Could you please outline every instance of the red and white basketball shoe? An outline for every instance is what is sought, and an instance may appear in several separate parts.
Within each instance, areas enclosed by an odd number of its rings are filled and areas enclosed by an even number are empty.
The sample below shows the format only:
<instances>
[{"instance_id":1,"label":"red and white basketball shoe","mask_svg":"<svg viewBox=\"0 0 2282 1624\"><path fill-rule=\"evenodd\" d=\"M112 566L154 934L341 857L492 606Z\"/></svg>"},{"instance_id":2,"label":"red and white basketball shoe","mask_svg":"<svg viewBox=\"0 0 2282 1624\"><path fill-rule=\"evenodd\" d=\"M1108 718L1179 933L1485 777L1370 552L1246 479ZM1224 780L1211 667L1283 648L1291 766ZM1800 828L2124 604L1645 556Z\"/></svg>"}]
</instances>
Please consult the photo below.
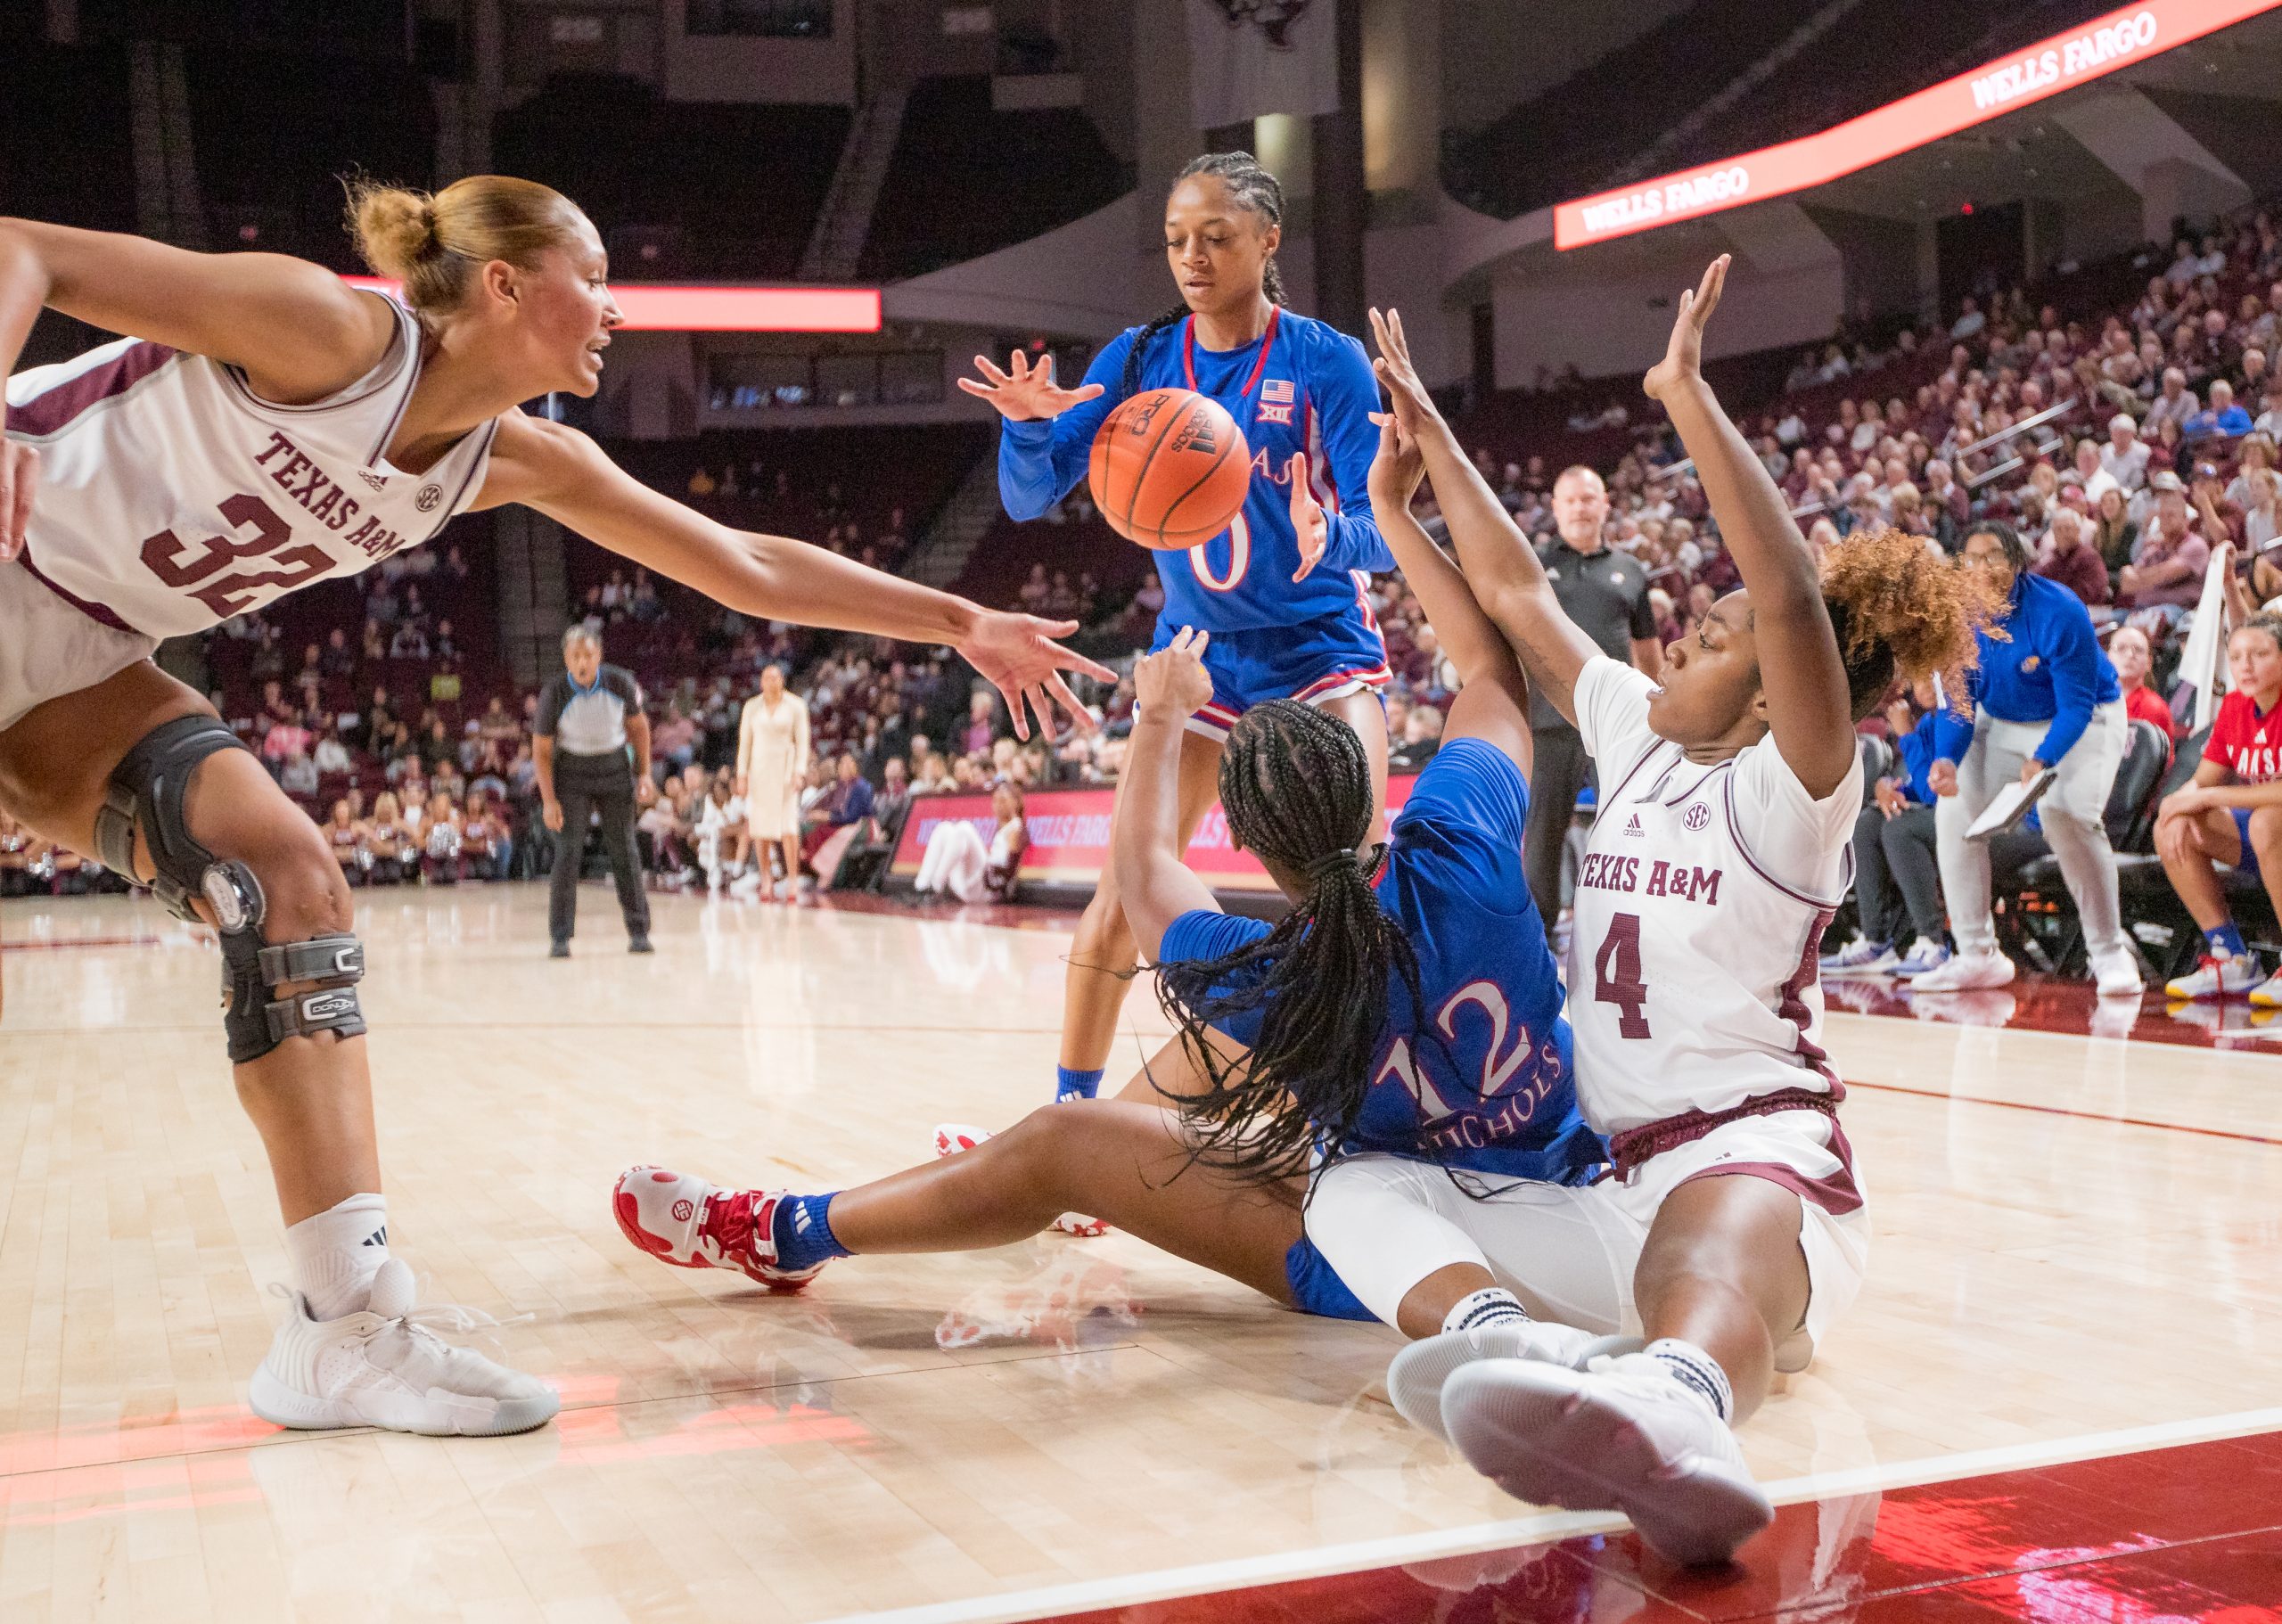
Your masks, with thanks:
<instances>
[{"instance_id":1,"label":"red and white basketball shoe","mask_svg":"<svg viewBox=\"0 0 2282 1624\"><path fill-rule=\"evenodd\" d=\"M650 1166L636 1166L620 1175L613 1193L613 1209L620 1228L631 1243L661 1261L681 1267L735 1269L776 1292L800 1292L823 1270L823 1263L796 1271L776 1264L772 1226L777 1205L791 1193L784 1191L725 1190L698 1177Z\"/></svg>"},{"instance_id":2,"label":"red and white basketball shoe","mask_svg":"<svg viewBox=\"0 0 2282 1624\"><path fill-rule=\"evenodd\" d=\"M965 1124L939 1123L934 1133L934 1152L939 1159L973 1149L994 1136L989 1130ZM1057 1232L1079 1238L1097 1238L1110 1233L1107 1223L1077 1212L1064 1212L1055 1220L1053 1226Z\"/></svg>"}]
</instances>

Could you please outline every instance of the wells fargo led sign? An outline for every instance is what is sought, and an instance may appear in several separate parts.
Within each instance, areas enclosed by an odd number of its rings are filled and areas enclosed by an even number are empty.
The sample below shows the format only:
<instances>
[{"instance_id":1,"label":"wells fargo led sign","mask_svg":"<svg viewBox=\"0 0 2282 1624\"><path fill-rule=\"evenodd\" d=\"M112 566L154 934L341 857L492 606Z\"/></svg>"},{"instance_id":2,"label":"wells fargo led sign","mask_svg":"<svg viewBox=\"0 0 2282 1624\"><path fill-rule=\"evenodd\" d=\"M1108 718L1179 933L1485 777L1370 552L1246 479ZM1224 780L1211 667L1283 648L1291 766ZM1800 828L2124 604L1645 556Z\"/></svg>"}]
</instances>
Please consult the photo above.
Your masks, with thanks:
<instances>
[{"instance_id":1,"label":"wells fargo led sign","mask_svg":"<svg viewBox=\"0 0 2282 1624\"><path fill-rule=\"evenodd\" d=\"M1631 186L1560 204L1554 217L1556 250L1577 248L1820 185L2273 9L2281 0L2145 0L1819 133Z\"/></svg>"},{"instance_id":2,"label":"wells fargo led sign","mask_svg":"<svg viewBox=\"0 0 2282 1624\"><path fill-rule=\"evenodd\" d=\"M612 291L626 318L625 331L813 332L877 332L882 324L879 290L751 286L612 283ZM393 293L400 288L395 281L353 275L345 279L353 285Z\"/></svg>"}]
</instances>

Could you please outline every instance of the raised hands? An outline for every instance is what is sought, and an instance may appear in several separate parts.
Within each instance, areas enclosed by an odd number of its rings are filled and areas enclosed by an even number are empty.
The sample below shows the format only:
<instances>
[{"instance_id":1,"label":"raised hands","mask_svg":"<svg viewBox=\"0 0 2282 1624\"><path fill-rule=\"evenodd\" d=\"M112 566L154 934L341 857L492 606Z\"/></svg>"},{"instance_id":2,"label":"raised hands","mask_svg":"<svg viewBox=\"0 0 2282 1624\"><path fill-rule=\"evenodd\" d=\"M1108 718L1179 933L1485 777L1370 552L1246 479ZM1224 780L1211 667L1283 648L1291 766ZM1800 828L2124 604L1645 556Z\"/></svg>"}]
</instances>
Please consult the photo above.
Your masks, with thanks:
<instances>
[{"instance_id":1,"label":"raised hands","mask_svg":"<svg viewBox=\"0 0 2282 1624\"><path fill-rule=\"evenodd\" d=\"M1212 699L1212 680L1202 660L1210 641L1210 633L1184 627L1163 650L1143 656L1135 668L1137 709L1142 716L1153 719L1185 719Z\"/></svg>"},{"instance_id":2,"label":"raised hands","mask_svg":"<svg viewBox=\"0 0 2282 1624\"><path fill-rule=\"evenodd\" d=\"M1400 311L1391 308L1383 314L1375 308L1367 313L1380 355L1373 363L1375 373L1391 398L1393 412L1414 440L1424 424L1440 415L1417 373L1407 347L1407 340Z\"/></svg>"},{"instance_id":3,"label":"raised hands","mask_svg":"<svg viewBox=\"0 0 2282 1624\"><path fill-rule=\"evenodd\" d=\"M1027 740L1030 732L1027 711L1033 713L1042 732L1051 735L1053 705L1060 704L1080 731L1091 731L1096 724L1091 712L1067 685L1061 673L1074 670L1111 684L1116 681L1116 673L1053 642L1079 629L1076 621L1049 621L1022 613L997 611L979 615L969 636L956 645L958 653L1000 692L1007 702L1017 738Z\"/></svg>"},{"instance_id":4,"label":"raised hands","mask_svg":"<svg viewBox=\"0 0 2282 1624\"><path fill-rule=\"evenodd\" d=\"M1662 400L1667 391L1701 376L1703 331L1719 303L1732 256L1723 253L1710 264L1695 291L1682 292L1665 357L1644 378L1644 390L1653 398Z\"/></svg>"},{"instance_id":5,"label":"raised hands","mask_svg":"<svg viewBox=\"0 0 2282 1624\"><path fill-rule=\"evenodd\" d=\"M1424 455L1414 434L1404 427L1398 414L1391 413L1372 413L1371 419L1380 429L1380 443L1367 478L1374 513L1381 516L1408 511L1424 473Z\"/></svg>"},{"instance_id":6,"label":"raised hands","mask_svg":"<svg viewBox=\"0 0 2282 1624\"><path fill-rule=\"evenodd\" d=\"M1060 388L1055 381L1055 361L1050 352L1033 369L1022 351L1014 353L1008 369L1002 370L981 354L973 357L981 380L962 377L956 381L963 390L987 401L1009 421L1047 421L1104 392L1101 384L1086 383L1074 390Z\"/></svg>"}]
</instances>

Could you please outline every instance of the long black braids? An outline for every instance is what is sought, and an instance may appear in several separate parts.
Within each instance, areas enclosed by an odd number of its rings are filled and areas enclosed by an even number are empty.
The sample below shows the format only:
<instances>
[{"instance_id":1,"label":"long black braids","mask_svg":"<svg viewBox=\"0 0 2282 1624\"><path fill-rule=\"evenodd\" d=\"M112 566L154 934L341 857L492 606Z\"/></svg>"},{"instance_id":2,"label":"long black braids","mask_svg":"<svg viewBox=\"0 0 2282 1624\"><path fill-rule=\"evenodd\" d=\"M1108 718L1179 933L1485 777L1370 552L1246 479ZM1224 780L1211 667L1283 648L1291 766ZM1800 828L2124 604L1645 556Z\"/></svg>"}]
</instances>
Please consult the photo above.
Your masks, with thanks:
<instances>
[{"instance_id":1,"label":"long black braids","mask_svg":"<svg viewBox=\"0 0 2282 1624\"><path fill-rule=\"evenodd\" d=\"M1280 182L1248 151L1203 154L1191 160L1176 176L1173 185L1203 174L1217 176L1226 184L1240 207L1260 216L1268 226L1282 225L1285 202ZM1137 391L1146 350L1158 334L1177 324L1191 313L1186 303L1177 303L1140 328L1127 356L1120 382L1119 399L1128 398ZM1287 301L1275 256L1269 255L1263 267L1263 290L1272 302L1281 307Z\"/></svg>"},{"instance_id":2,"label":"long black braids","mask_svg":"<svg viewBox=\"0 0 2282 1624\"><path fill-rule=\"evenodd\" d=\"M1234 842L1307 881L1307 895L1270 933L1219 959L1175 962L1158 968L1158 997L1207 1089L1179 1103L1199 1160L1262 1182L1308 1173L1319 1143L1332 1157L1351 1135L1372 1082L1371 1065L1387 1022L1390 977L1401 980L1415 1013L1424 1007L1416 956L1401 926L1379 906L1358 853L1369 838L1374 802L1371 767L1360 739L1345 721L1288 699L1253 707L1231 729L1219 775L1220 797ZM1257 1013L1260 1029L1248 1054L1228 1061L1205 1038L1212 1022Z\"/></svg>"}]
</instances>

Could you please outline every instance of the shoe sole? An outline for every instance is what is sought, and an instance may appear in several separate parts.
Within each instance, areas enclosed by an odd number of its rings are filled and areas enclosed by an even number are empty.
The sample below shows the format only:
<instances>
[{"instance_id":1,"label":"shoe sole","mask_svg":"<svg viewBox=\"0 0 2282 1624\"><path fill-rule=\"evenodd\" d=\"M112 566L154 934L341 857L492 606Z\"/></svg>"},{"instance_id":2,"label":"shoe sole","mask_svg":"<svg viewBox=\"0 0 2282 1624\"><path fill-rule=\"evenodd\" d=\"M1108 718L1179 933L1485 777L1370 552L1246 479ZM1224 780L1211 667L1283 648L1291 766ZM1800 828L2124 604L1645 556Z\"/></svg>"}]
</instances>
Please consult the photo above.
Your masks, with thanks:
<instances>
[{"instance_id":1,"label":"shoe sole","mask_svg":"<svg viewBox=\"0 0 2282 1624\"><path fill-rule=\"evenodd\" d=\"M1773 1506L1753 1484L1701 1468L1686 1475L1670 1475L1654 1447L1628 1415L1593 1392L1582 1376L1564 1367L1520 1360L1483 1360L1453 1374L1443 1394L1443 1419L1456 1447L1475 1468L1520 1500L1576 1511L1621 1511L1651 1547L1672 1562L1690 1566L1724 1562L1773 1520Z\"/></svg>"},{"instance_id":2,"label":"shoe sole","mask_svg":"<svg viewBox=\"0 0 2282 1624\"><path fill-rule=\"evenodd\" d=\"M341 1399L325 1399L294 1390L275 1375L265 1360L249 1383L247 1405L259 1418L290 1430L332 1430L369 1428L431 1436L503 1437L532 1431L551 1422L560 1411L560 1398L553 1392L526 1399L464 1399L439 1417L432 1402L404 1394L373 1395L369 1411Z\"/></svg>"},{"instance_id":3,"label":"shoe sole","mask_svg":"<svg viewBox=\"0 0 2282 1624\"><path fill-rule=\"evenodd\" d=\"M1465 1335L1446 1333L1410 1342L1397 1354L1388 1368L1387 1389L1392 1407L1414 1426L1445 1441L1449 1441L1441 1409L1443 1393L1451 1377L1464 1366L1502 1356L1486 1355L1475 1349ZM1639 1337L1608 1334L1583 1346L1574 1363L1565 1364L1547 1357L1542 1361L1572 1370L1591 1357L1637 1352L1646 1345Z\"/></svg>"}]
</instances>

